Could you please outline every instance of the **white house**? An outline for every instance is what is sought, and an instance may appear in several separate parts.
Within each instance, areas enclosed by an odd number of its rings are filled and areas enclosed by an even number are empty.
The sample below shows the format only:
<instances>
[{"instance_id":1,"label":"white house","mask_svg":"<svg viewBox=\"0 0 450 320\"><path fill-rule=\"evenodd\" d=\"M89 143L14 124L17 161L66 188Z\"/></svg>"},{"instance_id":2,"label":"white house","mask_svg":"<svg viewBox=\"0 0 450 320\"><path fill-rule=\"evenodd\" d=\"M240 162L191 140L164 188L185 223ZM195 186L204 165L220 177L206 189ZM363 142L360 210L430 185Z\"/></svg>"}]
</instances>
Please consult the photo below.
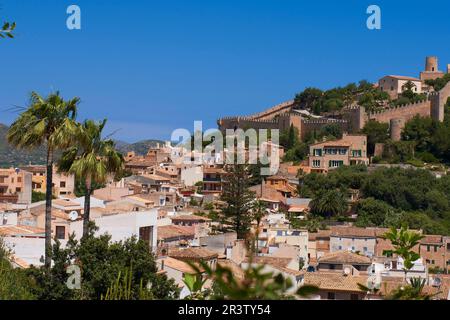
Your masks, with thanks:
<instances>
[{"instance_id":1,"label":"white house","mask_svg":"<svg viewBox=\"0 0 450 320\"><path fill-rule=\"evenodd\" d=\"M97 234L103 234L107 233L111 235L111 241L122 241L133 236L135 236L149 243L150 248L155 248L157 245L157 225L158 209L151 209L146 211L137 211L107 215L93 219L93 220L98 228ZM74 232L77 239L81 238L83 227L83 221L71 222L71 231Z\"/></svg>"}]
</instances>

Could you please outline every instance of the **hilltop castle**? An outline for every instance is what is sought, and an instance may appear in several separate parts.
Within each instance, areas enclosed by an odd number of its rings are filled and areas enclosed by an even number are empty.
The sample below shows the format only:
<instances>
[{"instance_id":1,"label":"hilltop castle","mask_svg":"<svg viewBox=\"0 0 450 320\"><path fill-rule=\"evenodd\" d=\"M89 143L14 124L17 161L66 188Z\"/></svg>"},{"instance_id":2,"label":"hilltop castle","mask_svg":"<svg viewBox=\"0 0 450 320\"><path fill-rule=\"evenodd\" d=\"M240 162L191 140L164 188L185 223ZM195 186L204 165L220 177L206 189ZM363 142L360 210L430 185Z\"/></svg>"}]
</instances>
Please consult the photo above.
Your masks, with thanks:
<instances>
[{"instance_id":1,"label":"hilltop castle","mask_svg":"<svg viewBox=\"0 0 450 320\"><path fill-rule=\"evenodd\" d=\"M390 125L391 139L400 140L402 130L407 121L418 115L431 117L441 123L444 119L444 107L450 95L450 81L444 88L437 92L431 87L426 84L426 80L441 78L446 74L438 70L438 57L427 57L425 71L420 73L420 78L416 78L392 75L381 78L375 86L380 90L387 92L392 99L396 99L402 92L403 85L410 80L415 85L414 92L426 94L427 99L418 102L394 107L388 107L376 112L367 112L363 106L345 106L338 114L331 117L313 117L304 110L298 110L293 100L287 101L259 113L246 116L235 116L222 118L217 121L219 128L223 133L227 129L278 129L282 131L287 129L292 125L297 128L301 139L311 132L317 131L329 124L337 124L346 132L355 133L360 131L370 119ZM450 63L447 67L447 74L450 73Z\"/></svg>"}]
</instances>

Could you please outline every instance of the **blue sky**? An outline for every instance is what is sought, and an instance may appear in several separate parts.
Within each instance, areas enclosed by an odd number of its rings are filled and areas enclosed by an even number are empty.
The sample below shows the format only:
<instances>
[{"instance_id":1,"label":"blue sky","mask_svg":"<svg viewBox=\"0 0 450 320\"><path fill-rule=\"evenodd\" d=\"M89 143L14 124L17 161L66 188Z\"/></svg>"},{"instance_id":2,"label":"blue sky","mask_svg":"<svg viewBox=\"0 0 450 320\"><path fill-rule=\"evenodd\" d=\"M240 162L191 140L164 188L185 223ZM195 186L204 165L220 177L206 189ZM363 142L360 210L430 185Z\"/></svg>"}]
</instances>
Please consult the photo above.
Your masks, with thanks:
<instances>
[{"instance_id":1,"label":"blue sky","mask_svg":"<svg viewBox=\"0 0 450 320\"><path fill-rule=\"evenodd\" d=\"M263 0L158 0L128 0L0 0L0 20L15 20L18 25L15 40L0 40L1 81L0 90L0 123L10 123L16 115L3 110L14 105L26 105L29 92L34 90L44 94L59 89L64 97L81 96L80 118L109 119L108 132L118 130L113 137L131 142L147 138L168 139L175 128L193 129L193 120L203 120L205 128L216 128L216 118L228 115L252 113L289 99L307 86L316 86L324 89L364 79L375 81L385 74L399 74L415 76L422 70L426 55L438 55L442 70L450 60L450 26L448 22L449 0L434 1L428 11L424 9L424 2L411 0L381 1L352 0L338 1ZM366 28L366 8L372 3L382 8L382 31L371 31ZM66 8L71 4L79 5L82 12L82 30L72 32L66 28Z\"/></svg>"}]
</instances>

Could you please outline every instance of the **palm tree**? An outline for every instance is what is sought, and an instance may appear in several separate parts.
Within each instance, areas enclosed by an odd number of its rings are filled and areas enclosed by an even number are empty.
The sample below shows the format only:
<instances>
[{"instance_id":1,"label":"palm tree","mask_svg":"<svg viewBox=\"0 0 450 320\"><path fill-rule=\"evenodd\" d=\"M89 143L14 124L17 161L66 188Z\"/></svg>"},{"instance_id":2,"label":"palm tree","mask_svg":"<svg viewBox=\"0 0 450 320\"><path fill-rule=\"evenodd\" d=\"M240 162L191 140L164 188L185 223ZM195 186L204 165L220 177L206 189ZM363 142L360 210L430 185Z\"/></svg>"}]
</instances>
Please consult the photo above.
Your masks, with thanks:
<instances>
[{"instance_id":1,"label":"palm tree","mask_svg":"<svg viewBox=\"0 0 450 320\"><path fill-rule=\"evenodd\" d=\"M408 230L405 226L402 226L400 230L397 230L394 226L387 232L383 236L384 239L390 240L395 250L386 250L384 253L389 255L396 254L403 259L405 278L404 277L405 283L407 278L407 272L414 266L414 262L420 258L419 254L412 249L417 246L419 242L424 236L416 232Z\"/></svg>"},{"instance_id":2,"label":"palm tree","mask_svg":"<svg viewBox=\"0 0 450 320\"><path fill-rule=\"evenodd\" d=\"M409 283L405 286L401 286L392 291L387 297L387 299L392 300L430 300L437 295L442 292L438 292L434 294L429 294L423 291L426 283L426 279L416 278L411 278Z\"/></svg>"},{"instance_id":3,"label":"palm tree","mask_svg":"<svg viewBox=\"0 0 450 320\"><path fill-rule=\"evenodd\" d=\"M259 243L259 230L262 218L267 214L266 210L267 208L264 202L260 200L256 200L258 201L255 201L252 207L252 216L254 220L256 220L257 225L256 226L256 255L258 255L259 246L258 241Z\"/></svg>"},{"instance_id":4,"label":"palm tree","mask_svg":"<svg viewBox=\"0 0 450 320\"><path fill-rule=\"evenodd\" d=\"M65 148L72 143L71 139L73 130L76 128L75 120L79 98L74 98L65 102L58 92L49 94L47 98L43 98L36 92L31 93L30 105L25 111L21 113L11 126L7 134L7 138L9 143L21 149L33 149L45 144L47 149L46 164L46 198L45 221L45 267L49 268L51 264L51 222L53 165L54 161L54 152Z\"/></svg>"},{"instance_id":5,"label":"palm tree","mask_svg":"<svg viewBox=\"0 0 450 320\"><path fill-rule=\"evenodd\" d=\"M90 199L93 183L101 184L105 183L109 176L116 174L122 169L124 160L122 154L116 150L114 141L110 139L103 139L101 134L106 123L106 119L98 123L91 120L87 120L82 124L78 125L75 135L77 143L64 152L59 162L59 171L75 174L76 178L85 182L85 193L83 223L83 237L87 236L90 217Z\"/></svg>"},{"instance_id":6,"label":"palm tree","mask_svg":"<svg viewBox=\"0 0 450 320\"><path fill-rule=\"evenodd\" d=\"M340 191L336 190L329 190L316 195L311 202L311 211L315 214L323 216L328 217L345 213L348 209L347 202L344 195Z\"/></svg>"}]
</instances>

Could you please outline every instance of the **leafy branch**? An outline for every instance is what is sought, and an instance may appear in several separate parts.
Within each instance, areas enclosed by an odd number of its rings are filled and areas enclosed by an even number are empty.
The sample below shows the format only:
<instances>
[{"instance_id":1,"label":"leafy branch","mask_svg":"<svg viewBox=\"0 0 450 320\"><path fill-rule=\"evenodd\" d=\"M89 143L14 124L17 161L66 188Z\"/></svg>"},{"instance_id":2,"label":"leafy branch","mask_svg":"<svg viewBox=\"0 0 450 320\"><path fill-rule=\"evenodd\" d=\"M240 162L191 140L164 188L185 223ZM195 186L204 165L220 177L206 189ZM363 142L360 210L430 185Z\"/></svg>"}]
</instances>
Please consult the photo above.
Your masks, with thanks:
<instances>
[{"instance_id":1,"label":"leafy branch","mask_svg":"<svg viewBox=\"0 0 450 320\"><path fill-rule=\"evenodd\" d=\"M13 23L5 22L0 30L0 37L3 38L7 37L12 38L14 38L13 31L14 31L16 27L16 23L14 21Z\"/></svg>"}]
</instances>

